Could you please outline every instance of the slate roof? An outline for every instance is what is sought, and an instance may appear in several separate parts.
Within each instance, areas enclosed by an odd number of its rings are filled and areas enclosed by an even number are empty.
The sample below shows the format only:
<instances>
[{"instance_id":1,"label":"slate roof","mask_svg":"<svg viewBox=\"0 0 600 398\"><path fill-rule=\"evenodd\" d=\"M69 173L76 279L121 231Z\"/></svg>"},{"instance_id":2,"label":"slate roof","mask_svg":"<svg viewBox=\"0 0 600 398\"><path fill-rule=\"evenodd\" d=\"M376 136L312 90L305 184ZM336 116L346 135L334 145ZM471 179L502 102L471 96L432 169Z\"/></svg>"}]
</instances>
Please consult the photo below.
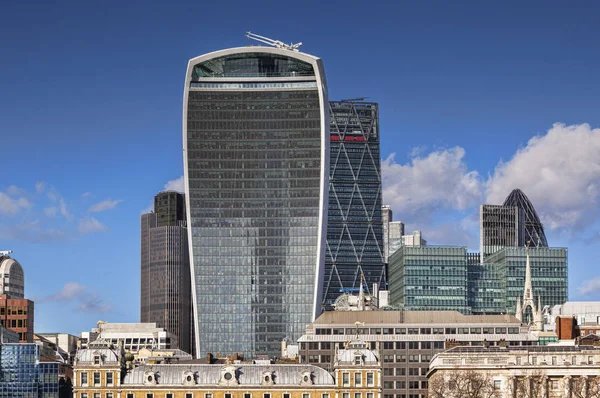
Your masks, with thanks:
<instances>
[{"instance_id":1,"label":"slate roof","mask_svg":"<svg viewBox=\"0 0 600 398\"><path fill-rule=\"evenodd\" d=\"M240 385L253 386L260 386L266 371L273 375L274 385L299 386L304 372L308 371L312 373L314 385L336 385L333 376L323 369L312 365L264 365L241 364L232 366L236 368L236 376ZM146 380L146 372L154 372L158 385L182 385L185 372L193 372L196 379L196 385L218 385L221 375L221 371L226 367L222 365L204 365L176 364L166 365L165 364L140 366L128 372L124 379L123 385L143 385Z\"/></svg>"}]
</instances>

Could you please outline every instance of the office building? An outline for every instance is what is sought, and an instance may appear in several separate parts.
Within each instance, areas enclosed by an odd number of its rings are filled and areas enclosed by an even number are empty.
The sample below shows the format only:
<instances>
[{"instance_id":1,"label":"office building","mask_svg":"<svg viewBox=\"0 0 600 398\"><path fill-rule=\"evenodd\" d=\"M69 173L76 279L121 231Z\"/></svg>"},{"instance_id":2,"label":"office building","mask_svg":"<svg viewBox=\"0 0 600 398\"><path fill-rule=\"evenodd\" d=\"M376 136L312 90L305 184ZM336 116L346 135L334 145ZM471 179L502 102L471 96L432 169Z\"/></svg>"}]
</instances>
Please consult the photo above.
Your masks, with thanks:
<instances>
[{"instance_id":1,"label":"office building","mask_svg":"<svg viewBox=\"0 0 600 398\"><path fill-rule=\"evenodd\" d=\"M333 101L329 103L330 121L330 149L329 204L325 266L323 305L324 310L332 310L332 306L339 295L346 293L358 292L362 282L369 293L374 283L385 289L386 281L384 262L383 232L382 228L380 146L377 103L363 102L359 100Z\"/></svg>"},{"instance_id":2,"label":"office building","mask_svg":"<svg viewBox=\"0 0 600 398\"><path fill-rule=\"evenodd\" d=\"M434 355L454 345L465 345L473 349L486 345L495 346L504 344L517 347L536 345L538 338L534 332L529 332L514 316L504 315L463 315L454 311L333 311L323 313L318 319L306 328L306 333L298 340L300 363L317 365L329 370L333 369L336 349L347 345L349 341L362 340L372 349L378 350L382 368L382 398L426 396L427 392L427 375L430 361Z\"/></svg>"},{"instance_id":3,"label":"office building","mask_svg":"<svg viewBox=\"0 0 600 398\"><path fill-rule=\"evenodd\" d=\"M60 379L61 368L65 366L59 362L42 362L40 355L40 348L35 344L1 344L0 349L0 397L15 398L55 398L72 397L70 389L70 380Z\"/></svg>"},{"instance_id":4,"label":"office building","mask_svg":"<svg viewBox=\"0 0 600 398\"><path fill-rule=\"evenodd\" d=\"M64 333L36 333L34 337L39 337L44 339L48 341L55 346L55 349L59 355L61 355L68 364L72 365L74 360L77 349L78 341L78 337L70 334Z\"/></svg>"},{"instance_id":5,"label":"office building","mask_svg":"<svg viewBox=\"0 0 600 398\"><path fill-rule=\"evenodd\" d=\"M282 338L296 339L321 310L322 303L329 178L329 106L323 63L319 58L297 51L297 47L248 34L252 37L272 44L276 47L253 46L216 51L190 60L185 78L183 119L184 168L191 267L196 353L217 352L224 354L238 353L248 358L258 354L278 355Z\"/></svg>"},{"instance_id":6,"label":"office building","mask_svg":"<svg viewBox=\"0 0 600 398\"><path fill-rule=\"evenodd\" d=\"M467 286L467 253L465 247L436 246L401 246L389 257L389 277L390 305L407 310L454 310L469 314Z\"/></svg>"},{"instance_id":7,"label":"office building","mask_svg":"<svg viewBox=\"0 0 600 398\"><path fill-rule=\"evenodd\" d=\"M179 348L187 352L192 352L191 325L191 284L189 262L189 253L184 201L184 194L172 191L165 191L156 195L154 199L154 212L141 215L141 284L140 319L142 323L154 322L159 328L165 328L177 337Z\"/></svg>"},{"instance_id":8,"label":"office building","mask_svg":"<svg viewBox=\"0 0 600 398\"><path fill-rule=\"evenodd\" d=\"M503 398L537 397L550 398L590 398L600 396L600 347L579 345L569 346L507 347L456 347L444 352L439 353L432 358L428 374L429 386L429 398L480 396ZM473 394L474 387L480 395Z\"/></svg>"},{"instance_id":9,"label":"office building","mask_svg":"<svg viewBox=\"0 0 600 398\"><path fill-rule=\"evenodd\" d=\"M389 223L388 258L388 265L389 263L389 258L403 243L403 237L405 233L405 226L403 222L399 221L392 221Z\"/></svg>"},{"instance_id":10,"label":"office building","mask_svg":"<svg viewBox=\"0 0 600 398\"><path fill-rule=\"evenodd\" d=\"M79 343L82 348L86 348L95 342L109 343L115 346L122 344L125 349L133 354L144 348L157 349L173 349L178 347L177 337L163 328L157 327L156 323L110 323L99 321L96 328L94 328L89 332L81 332L79 338Z\"/></svg>"},{"instance_id":11,"label":"office building","mask_svg":"<svg viewBox=\"0 0 600 398\"><path fill-rule=\"evenodd\" d=\"M538 296L542 306L552 306L565 303L568 297L568 271L567 248L530 247L529 251L532 287L532 296L537 304ZM502 264L498 270L505 284L505 301L506 311L511 314L515 314L517 299L523 297L526 278L527 247L506 247L487 257L487 264Z\"/></svg>"},{"instance_id":12,"label":"office building","mask_svg":"<svg viewBox=\"0 0 600 398\"><path fill-rule=\"evenodd\" d=\"M22 266L14 259L8 256L13 251L2 251L0 254L0 294L5 294L8 298L23 299L24 297L24 274Z\"/></svg>"},{"instance_id":13,"label":"office building","mask_svg":"<svg viewBox=\"0 0 600 398\"><path fill-rule=\"evenodd\" d=\"M384 263L386 264L388 263L389 249L389 225L391 221L392 223L393 217L393 212L390 206L386 205L382 205L382 212L381 210L382 218L383 244L384 252Z\"/></svg>"},{"instance_id":14,"label":"office building","mask_svg":"<svg viewBox=\"0 0 600 398\"><path fill-rule=\"evenodd\" d=\"M422 232L418 230L411 233L413 234L402 235L401 239L402 243L402 245L407 246L425 246L427 245L427 241L422 237Z\"/></svg>"},{"instance_id":15,"label":"office building","mask_svg":"<svg viewBox=\"0 0 600 398\"><path fill-rule=\"evenodd\" d=\"M179 364L156 363L138 366L127 366L131 357L122 350L99 345L78 351L75 367L74 397L79 398L186 398L348 398L379 398L381 391L381 365L375 352L355 341L349 347L336 350L336 360L333 374L318 366L284 363L273 363L268 360L257 360L253 363L227 359L224 363L213 363L209 360L206 364L198 362Z\"/></svg>"},{"instance_id":16,"label":"office building","mask_svg":"<svg viewBox=\"0 0 600 398\"><path fill-rule=\"evenodd\" d=\"M12 298L5 294L0 294L0 324L6 328L19 334L19 342L24 343L33 343L34 327L34 302L24 298Z\"/></svg>"},{"instance_id":17,"label":"office building","mask_svg":"<svg viewBox=\"0 0 600 398\"><path fill-rule=\"evenodd\" d=\"M495 252L503 247L510 246L514 247L519 246L525 246L525 219L523 210L516 206L481 205L480 210L480 251L483 262L487 255Z\"/></svg>"},{"instance_id":18,"label":"office building","mask_svg":"<svg viewBox=\"0 0 600 398\"><path fill-rule=\"evenodd\" d=\"M493 253L504 247L523 247L529 244L532 247L548 247L548 245L543 226L532 204L523 192L519 189L514 189L508 196L502 206L490 205L482 205L480 209L480 245L481 263L485 262L488 255Z\"/></svg>"}]
</instances>

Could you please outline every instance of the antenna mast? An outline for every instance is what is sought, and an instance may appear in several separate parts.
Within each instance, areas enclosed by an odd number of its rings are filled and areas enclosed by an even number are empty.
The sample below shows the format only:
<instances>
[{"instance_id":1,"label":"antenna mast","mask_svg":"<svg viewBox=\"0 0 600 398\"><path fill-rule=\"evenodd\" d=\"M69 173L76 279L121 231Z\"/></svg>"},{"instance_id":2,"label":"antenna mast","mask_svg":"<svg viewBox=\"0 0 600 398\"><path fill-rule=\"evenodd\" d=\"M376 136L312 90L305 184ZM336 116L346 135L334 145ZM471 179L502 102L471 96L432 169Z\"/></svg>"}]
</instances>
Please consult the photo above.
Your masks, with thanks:
<instances>
[{"instance_id":1,"label":"antenna mast","mask_svg":"<svg viewBox=\"0 0 600 398\"><path fill-rule=\"evenodd\" d=\"M270 38L258 35L251 32L247 32L246 35L247 38L261 42L270 46L278 48L293 51L299 51L298 49L302 44L301 42L296 44L290 43L292 44L287 44L277 40L271 39Z\"/></svg>"}]
</instances>

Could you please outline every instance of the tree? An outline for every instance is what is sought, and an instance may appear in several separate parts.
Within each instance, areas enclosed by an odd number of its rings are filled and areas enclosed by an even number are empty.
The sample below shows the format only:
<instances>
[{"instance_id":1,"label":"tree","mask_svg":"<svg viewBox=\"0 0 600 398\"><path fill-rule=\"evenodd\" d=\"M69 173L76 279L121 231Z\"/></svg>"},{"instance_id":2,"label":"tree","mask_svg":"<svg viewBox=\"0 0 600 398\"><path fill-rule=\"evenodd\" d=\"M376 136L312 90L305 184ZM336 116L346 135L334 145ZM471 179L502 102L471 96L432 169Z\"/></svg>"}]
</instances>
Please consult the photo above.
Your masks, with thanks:
<instances>
[{"instance_id":1,"label":"tree","mask_svg":"<svg viewBox=\"0 0 600 398\"><path fill-rule=\"evenodd\" d=\"M429 383L429 398L501 398L501 391L494 388L494 379L486 372L478 372L471 370L452 370L448 371L439 371L430 378Z\"/></svg>"},{"instance_id":2,"label":"tree","mask_svg":"<svg viewBox=\"0 0 600 398\"><path fill-rule=\"evenodd\" d=\"M549 387L547 378L545 373L538 370L534 370L525 375L517 376L509 382L509 387L508 389L510 397L527 398L538 398L546 395Z\"/></svg>"},{"instance_id":3,"label":"tree","mask_svg":"<svg viewBox=\"0 0 600 398\"><path fill-rule=\"evenodd\" d=\"M600 398L600 376L590 376L588 377L580 376L572 379L571 384L571 390L573 398Z\"/></svg>"}]
</instances>

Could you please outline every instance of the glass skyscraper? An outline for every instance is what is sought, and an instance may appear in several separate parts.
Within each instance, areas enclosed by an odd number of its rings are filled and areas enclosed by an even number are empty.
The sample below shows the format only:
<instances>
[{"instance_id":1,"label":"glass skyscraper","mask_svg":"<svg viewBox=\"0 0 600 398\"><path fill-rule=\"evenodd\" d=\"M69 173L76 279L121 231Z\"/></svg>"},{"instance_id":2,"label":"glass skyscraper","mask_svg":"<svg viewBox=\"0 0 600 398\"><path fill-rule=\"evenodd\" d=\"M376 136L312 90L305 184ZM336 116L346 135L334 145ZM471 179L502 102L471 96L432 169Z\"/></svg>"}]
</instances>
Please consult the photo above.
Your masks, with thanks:
<instances>
[{"instance_id":1,"label":"glass skyscraper","mask_svg":"<svg viewBox=\"0 0 600 398\"><path fill-rule=\"evenodd\" d=\"M40 362L40 348L35 344L2 344L0 347L0 397L5 398L59 398L59 368L61 364L58 362Z\"/></svg>"},{"instance_id":2,"label":"glass skyscraper","mask_svg":"<svg viewBox=\"0 0 600 398\"><path fill-rule=\"evenodd\" d=\"M380 147L377 103L349 101L330 101L330 161L329 206L323 304L324 310L330 310L337 297L344 293L358 292L362 280L366 284L365 288L368 293L376 283L381 289L385 289L386 281L382 224Z\"/></svg>"},{"instance_id":3,"label":"glass skyscraper","mask_svg":"<svg viewBox=\"0 0 600 398\"><path fill-rule=\"evenodd\" d=\"M305 327L320 313L323 285L329 167L329 120L327 90L322 61L316 57L289 49L254 46L217 51L190 60L185 81L183 116L184 165L186 185L186 200L191 260L192 292L197 353L243 354L247 357L259 354L279 355L281 339L288 338L294 340L302 335Z\"/></svg>"}]
</instances>

